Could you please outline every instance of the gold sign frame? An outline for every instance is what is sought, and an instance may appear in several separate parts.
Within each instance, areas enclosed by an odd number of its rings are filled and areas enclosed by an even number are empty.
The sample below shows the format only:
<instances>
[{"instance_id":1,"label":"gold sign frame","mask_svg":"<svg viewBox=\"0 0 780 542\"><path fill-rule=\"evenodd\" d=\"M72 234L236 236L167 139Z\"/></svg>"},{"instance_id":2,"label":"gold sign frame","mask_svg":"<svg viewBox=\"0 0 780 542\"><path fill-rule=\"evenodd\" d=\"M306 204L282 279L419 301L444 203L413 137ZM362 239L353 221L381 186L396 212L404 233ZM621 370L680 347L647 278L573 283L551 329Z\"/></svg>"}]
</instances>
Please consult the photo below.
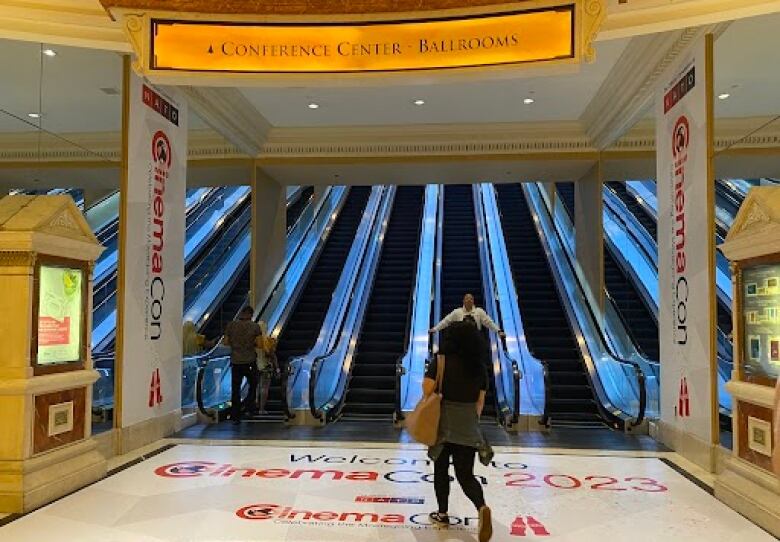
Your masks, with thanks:
<instances>
[{"instance_id":1,"label":"gold sign frame","mask_svg":"<svg viewBox=\"0 0 780 542\"><path fill-rule=\"evenodd\" d=\"M162 12L135 12L125 9L114 9L111 14L121 20L136 55L134 70L154 81L172 84L222 84L236 80L285 82L294 79L317 79L386 76L397 73L423 72L426 77L436 74L515 70L543 66L577 65L594 59L593 41L606 12L604 0L530 0L499 6L408 13L329 16L272 16L222 15ZM398 47L409 47L410 37L424 27L451 39L453 29L495 23L497 29L504 20L518 24L526 18L552 13L569 13L571 22L568 31L569 50L562 51L559 38L555 55L536 57L528 53L513 60L503 53L492 55L467 55L437 64L421 60L422 51L415 57L413 53L401 61L391 63L379 58L376 65L363 60L345 68L343 59L334 58L333 67L323 66L322 60L313 63L314 68L270 69L254 69L248 61L236 70L237 59L216 59L209 41L217 44L217 52L225 56L226 50L219 50L220 39L225 39L220 30L234 28L241 36L265 37L274 33L308 37L318 29L323 29L323 36L343 31L344 35L367 34L378 31L383 37L397 37ZM191 49L176 51L181 43L192 43ZM275 47L283 38L272 38L270 47ZM539 33L538 28L526 23L527 30ZM216 66L221 60L229 69ZM255 57L266 55L254 49ZM167 34L158 36L161 29Z\"/></svg>"}]
</instances>

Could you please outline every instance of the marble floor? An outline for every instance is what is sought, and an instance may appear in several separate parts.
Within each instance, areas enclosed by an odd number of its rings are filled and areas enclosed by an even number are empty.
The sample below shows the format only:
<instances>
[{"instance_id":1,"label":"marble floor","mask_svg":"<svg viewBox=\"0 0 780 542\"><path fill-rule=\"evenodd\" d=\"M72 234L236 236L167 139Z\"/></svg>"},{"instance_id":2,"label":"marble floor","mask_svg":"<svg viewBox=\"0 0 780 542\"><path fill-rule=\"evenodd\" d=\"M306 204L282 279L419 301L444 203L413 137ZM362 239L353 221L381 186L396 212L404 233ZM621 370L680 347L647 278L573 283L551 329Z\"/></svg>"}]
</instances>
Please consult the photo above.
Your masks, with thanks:
<instances>
[{"instance_id":1,"label":"marble floor","mask_svg":"<svg viewBox=\"0 0 780 542\"><path fill-rule=\"evenodd\" d=\"M17 517L0 528L0 540L12 542L67 541L91 542L230 541L352 541L476 542L476 512L454 483L450 500L451 525L447 530L432 527L427 513L436 508L431 471L424 449L417 445L400 443L290 442L201 441L195 444L182 439L161 442L157 452L139 454L133 461L114 470L108 478L25 516ZM775 539L712 497L708 479L671 452L565 449L498 446L492 463L475 470L494 514L495 542L535 539L570 541L722 541L757 542Z\"/></svg>"}]
</instances>

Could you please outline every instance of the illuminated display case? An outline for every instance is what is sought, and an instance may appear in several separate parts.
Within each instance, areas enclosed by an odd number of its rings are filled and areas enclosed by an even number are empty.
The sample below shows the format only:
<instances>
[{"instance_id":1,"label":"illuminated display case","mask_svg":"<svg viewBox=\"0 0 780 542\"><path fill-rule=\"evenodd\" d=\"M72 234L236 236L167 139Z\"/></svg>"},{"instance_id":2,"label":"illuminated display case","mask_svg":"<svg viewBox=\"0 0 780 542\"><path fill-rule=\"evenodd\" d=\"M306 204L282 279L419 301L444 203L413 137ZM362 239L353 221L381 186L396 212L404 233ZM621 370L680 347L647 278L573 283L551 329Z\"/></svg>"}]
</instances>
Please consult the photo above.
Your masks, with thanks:
<instances>
[{"instance_id":1,"label":"illuminated display case","mask_svg":"<svg viewBox=\"0 0 780 542\"><path fill-rule=\"evenodd\" d=\"M86 345L86 306L88 293L89 275L88 265L82 261L41 256L37 259L35 267L33 331L31 341L31 361L36 375L62 371L82 369L87 356Z\"/></svg>"},{"instance_id":2,"label":"illuminated display case","mask_svg":"<svg viewBox=\"0 0 780 542\"><path fill-rule=\"evenodd\" d=\"M726 388L733 398L732 405L733 450L715 484L715 496L777 535L780 531L780 472L773 472L773 464L780 466L780 441L775 440L775 427L780 421L780 407L776 402L780 397L775 391L780 371L780 187L753 187L742 204L725 242L720 247L723 253L731 262L732 278L733 344L734 370Z\"/></svg>"},{"instance_id":3,"label":"illuminated display case","mask_svg":"<svg viewBox=\"0 0 780 542\"><path fill-rule=\"evenodd\" d=\"M740 335L741 363L739 368L741 380L765 385L774 386L780 372L780 263L776 262L741 267L740 272L739 298L741 310L739 315L741 331Z\"/></svg>"}]
</instances>

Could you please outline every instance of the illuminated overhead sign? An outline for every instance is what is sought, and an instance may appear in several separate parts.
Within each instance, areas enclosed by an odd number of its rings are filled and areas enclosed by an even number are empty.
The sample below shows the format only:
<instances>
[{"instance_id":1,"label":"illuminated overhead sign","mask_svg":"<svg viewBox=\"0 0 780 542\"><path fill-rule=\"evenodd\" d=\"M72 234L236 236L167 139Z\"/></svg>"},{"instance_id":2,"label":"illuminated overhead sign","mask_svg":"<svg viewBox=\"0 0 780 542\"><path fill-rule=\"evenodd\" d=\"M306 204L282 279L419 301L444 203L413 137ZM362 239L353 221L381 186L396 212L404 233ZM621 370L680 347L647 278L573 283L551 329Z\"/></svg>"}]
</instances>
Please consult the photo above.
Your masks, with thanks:
<instances>
[{"instance_id":1,"label":"illuminated overhead sign","mask_svg":"<svg viewBox=\"0 0 780 542\"><path fill-rule=\"evenodd\" d=\"M214 22L195 20L150 19L151 37L147 68L152 71L172 71L226 73L295 73L300 74L398 71L461 68L541 62L575 58L575 4L526 11L469 17L391 22L297 24L286 23Z\"/></svg>"}]
</instances>

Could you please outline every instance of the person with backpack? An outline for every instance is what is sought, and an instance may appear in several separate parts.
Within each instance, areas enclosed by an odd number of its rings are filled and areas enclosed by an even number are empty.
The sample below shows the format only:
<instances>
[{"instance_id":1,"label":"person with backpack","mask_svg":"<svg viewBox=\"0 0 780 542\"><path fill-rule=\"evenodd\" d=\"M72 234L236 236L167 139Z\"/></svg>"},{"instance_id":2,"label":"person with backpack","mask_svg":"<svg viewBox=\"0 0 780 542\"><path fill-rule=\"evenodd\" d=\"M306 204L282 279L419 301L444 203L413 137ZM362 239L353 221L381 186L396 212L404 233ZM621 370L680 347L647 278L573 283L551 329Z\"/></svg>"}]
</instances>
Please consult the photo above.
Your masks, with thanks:
<instances>
[{"instance_id":1,"label":"person with backpack","mask_svg":"<svg viewBox=\"0 0 780 542\"><path fill-rule=\"evenodd\" d=\"M449 525L448 511L450 487L449 466L452 458L456 479L461 488L477 510L479 519L478 542L487 542L492 536L491 510L486 504L482 487L473 473L475 458L485 442L479 427L479 421L484 405L488 381L481 361L482 337L475 324L465 321L455 321L449 325L438 354L429 364L423 382L423 394L425 398L439 392L442 396L436 442L429 449L428 455L434 462L434 486L438 507L437 511L430 514L430 518L436 526L445 527Z\"/></svg>"}]
</instances>

